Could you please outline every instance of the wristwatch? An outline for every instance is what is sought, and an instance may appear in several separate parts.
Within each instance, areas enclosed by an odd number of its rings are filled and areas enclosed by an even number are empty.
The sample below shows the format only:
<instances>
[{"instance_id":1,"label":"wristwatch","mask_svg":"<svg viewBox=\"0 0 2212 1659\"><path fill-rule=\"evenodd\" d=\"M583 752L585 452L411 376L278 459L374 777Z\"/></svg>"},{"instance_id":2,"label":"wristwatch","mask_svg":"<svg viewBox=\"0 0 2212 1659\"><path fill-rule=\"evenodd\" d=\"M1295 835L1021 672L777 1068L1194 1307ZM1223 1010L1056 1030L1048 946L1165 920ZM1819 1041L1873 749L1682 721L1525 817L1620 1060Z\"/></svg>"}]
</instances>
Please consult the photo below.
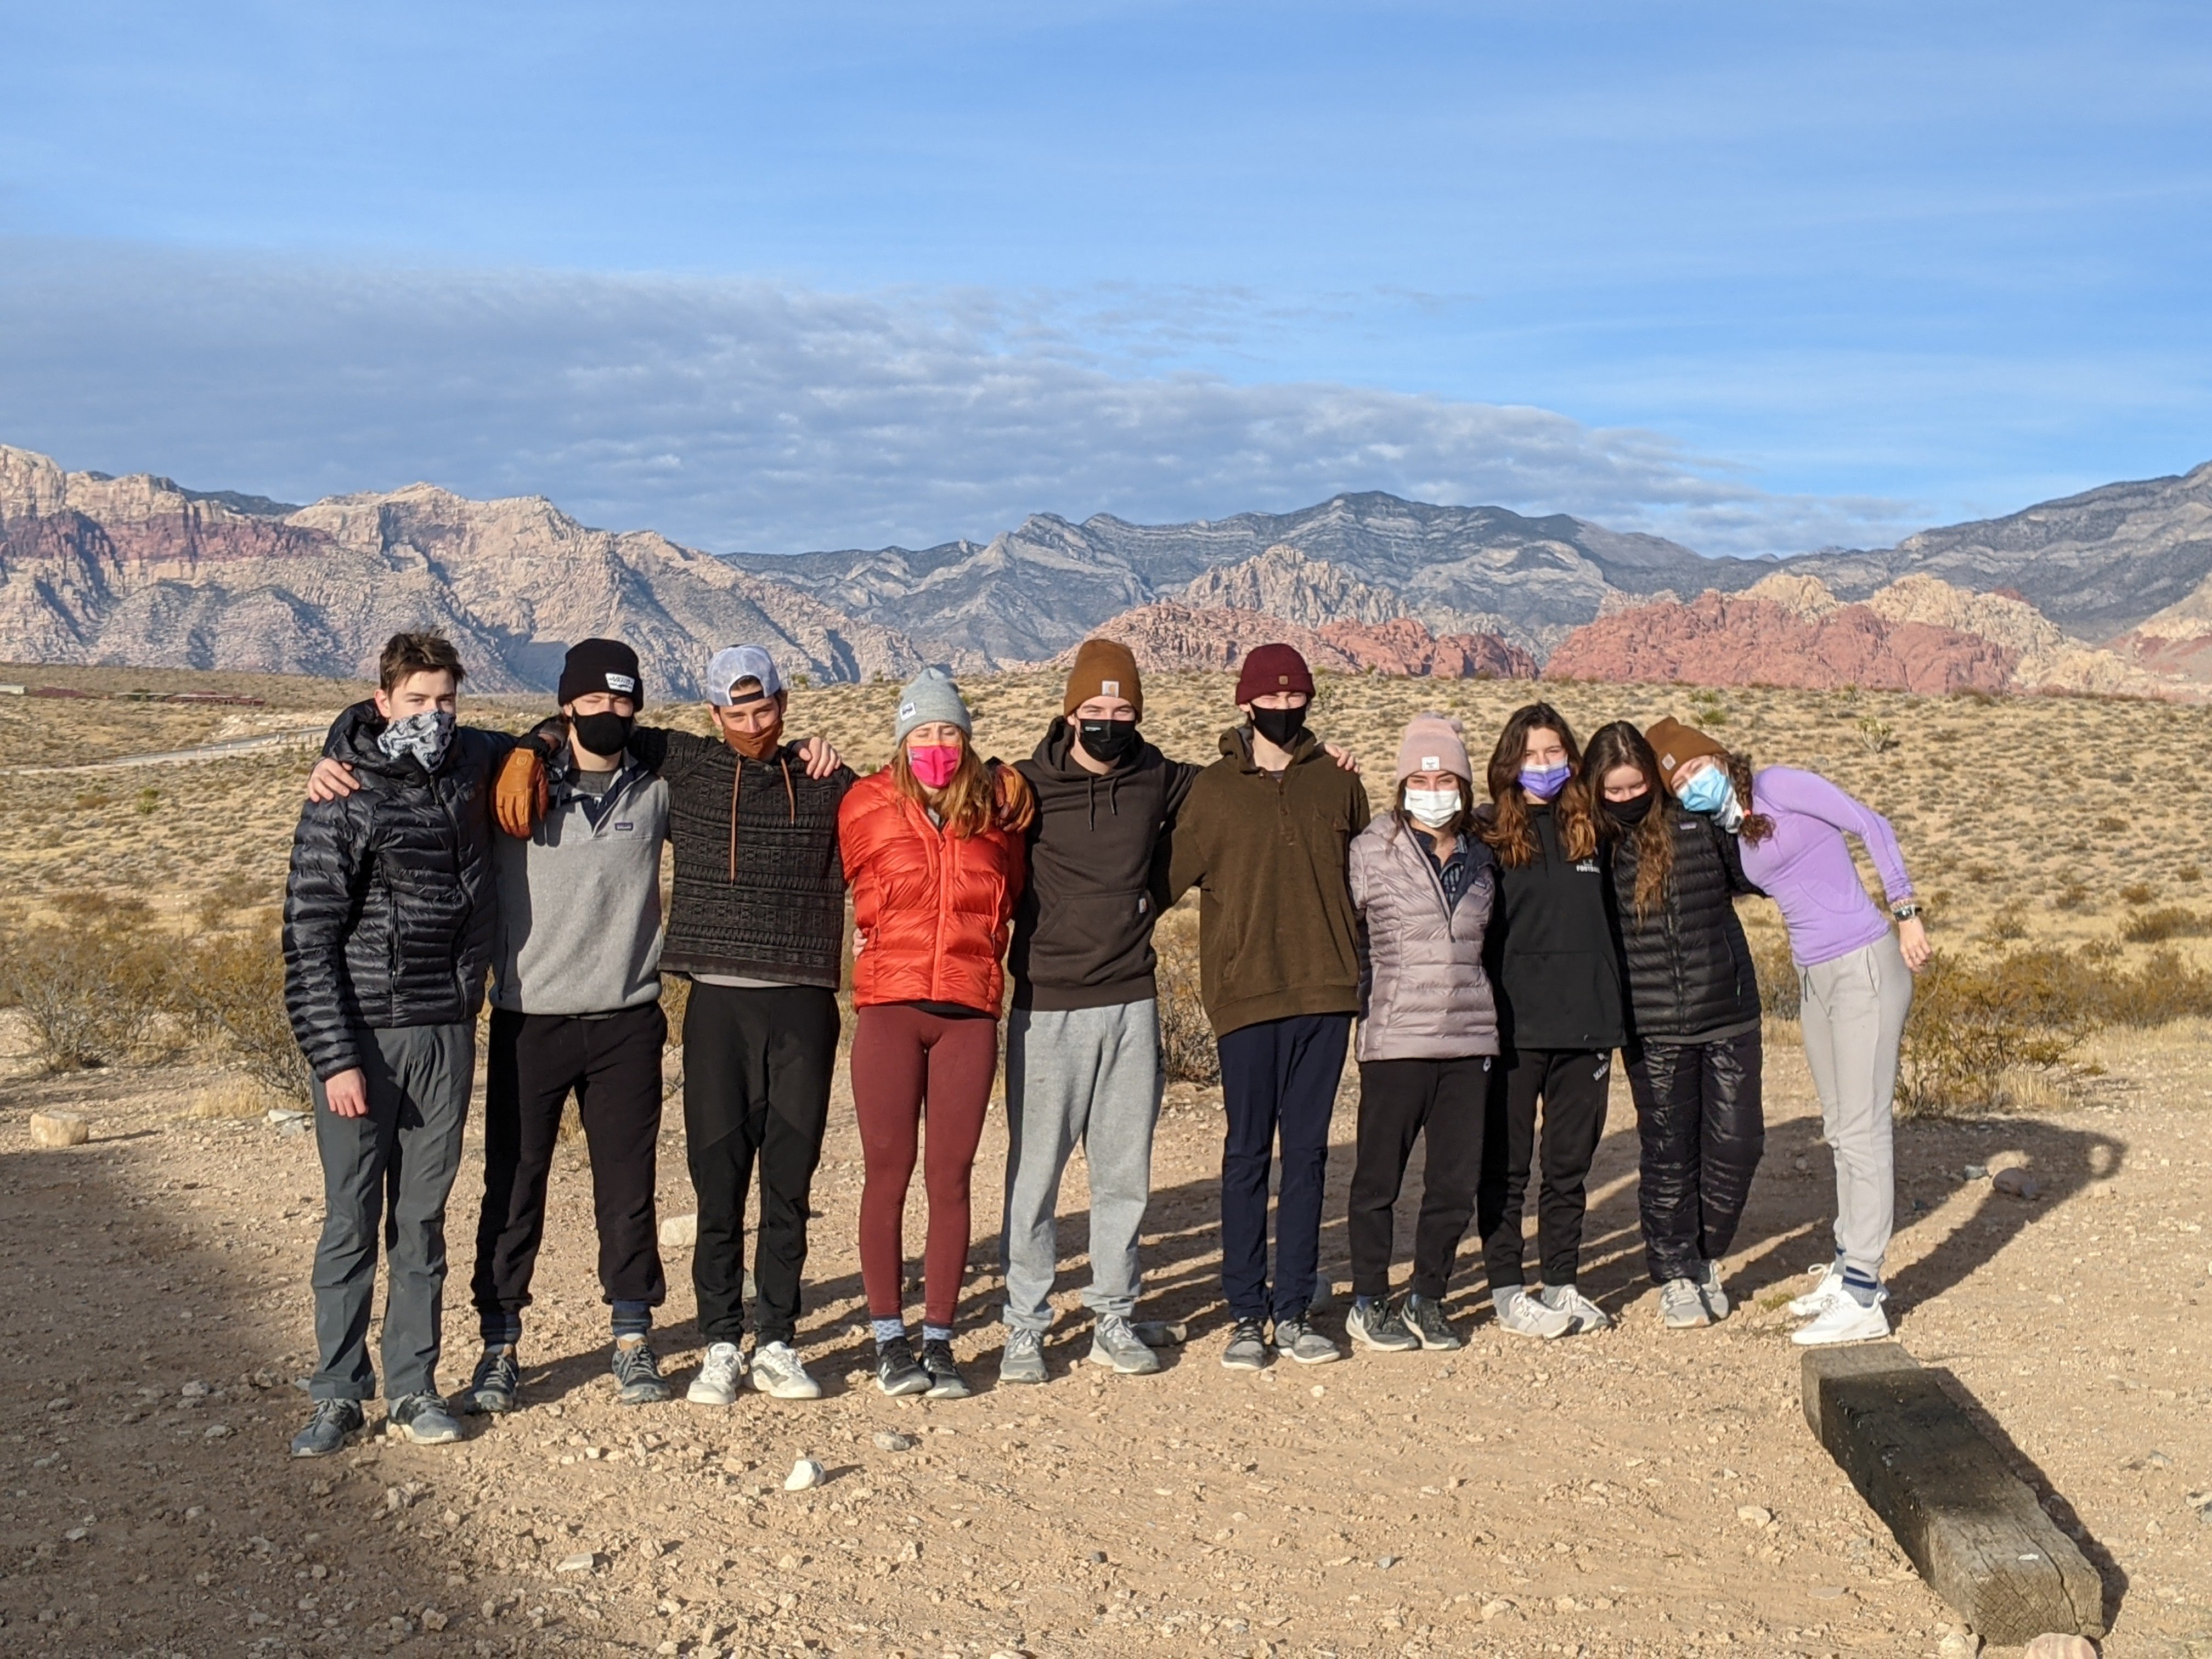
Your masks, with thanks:
<instances>
[{"instance_id":1,"label":"wristwatch","mask_svg":"<svg viewBox=\"0 0 2212 1659\"><path fill-rule=\"evenodd\" d=\"M1892 907L1891 913L1894 920L1900 922L1918 917L1922 913L1922 906L1917 902L1907 902Z\"/></svg>"}]
</instances>

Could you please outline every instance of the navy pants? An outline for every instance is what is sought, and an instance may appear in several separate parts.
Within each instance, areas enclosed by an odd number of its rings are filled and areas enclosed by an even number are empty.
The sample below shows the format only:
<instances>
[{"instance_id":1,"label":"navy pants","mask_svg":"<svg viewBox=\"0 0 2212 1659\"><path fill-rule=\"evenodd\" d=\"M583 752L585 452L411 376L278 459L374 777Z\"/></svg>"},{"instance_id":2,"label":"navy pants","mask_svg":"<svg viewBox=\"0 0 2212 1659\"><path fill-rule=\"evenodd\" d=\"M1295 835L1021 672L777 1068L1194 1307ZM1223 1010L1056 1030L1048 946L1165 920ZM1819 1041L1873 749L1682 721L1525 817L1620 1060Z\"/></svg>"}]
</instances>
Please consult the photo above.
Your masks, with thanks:
<instances>
[{"instance_id":1,"label":"navy pants","mask_svg":"<svg viewBox=\"0 0 2212 1659\"><path fill-rule=\"evenodd\" d=\"M1224 1294L1234 1319L1287 1322L1303 1319L1315 1291L1330 1122L1352 1026L1349 1014L1294 1016L1246 1026L1218 1038L1226 1123L1221 1198ZM1270 1169L1279 1142L1281 1171L1276 1212L1275 1272L1272 1299L1267 1278L1267 1232Z\"/></svg>"}]
</instances>

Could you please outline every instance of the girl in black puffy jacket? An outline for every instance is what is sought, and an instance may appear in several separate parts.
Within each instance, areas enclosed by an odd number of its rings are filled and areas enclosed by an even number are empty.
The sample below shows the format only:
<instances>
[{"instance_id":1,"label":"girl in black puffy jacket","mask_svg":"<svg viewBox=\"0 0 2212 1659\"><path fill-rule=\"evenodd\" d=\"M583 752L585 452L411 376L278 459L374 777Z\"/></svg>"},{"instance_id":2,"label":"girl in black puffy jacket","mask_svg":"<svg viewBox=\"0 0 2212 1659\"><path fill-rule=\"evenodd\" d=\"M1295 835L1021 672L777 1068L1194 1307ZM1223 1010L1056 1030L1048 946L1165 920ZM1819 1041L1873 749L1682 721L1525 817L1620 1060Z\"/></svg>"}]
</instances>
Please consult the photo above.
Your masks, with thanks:
<instances>
[{"instance_id":1,"label":"girl in black puffy jacket","mask_svg":"<svg viewBox=\"0 0 2212 1659\"><path fill-rule=\"evenodd\" d=\"M1733 897L1759 890L1744 878L1734 840L1706 817L1685 811L1667 791L1651 745L1633 726L1618 721L1593 734L1584 769L1595 786L1609 896L1628 991L1628 1075L1641 1137L1639 1208L1650 1273L1660 1287L1662 1322L1677 1329L1705 1326L1729 1311L1717 1264L1732 1243L1763 1148L1761 1009L1753 964Z\"/></svg>"}]
</instances>

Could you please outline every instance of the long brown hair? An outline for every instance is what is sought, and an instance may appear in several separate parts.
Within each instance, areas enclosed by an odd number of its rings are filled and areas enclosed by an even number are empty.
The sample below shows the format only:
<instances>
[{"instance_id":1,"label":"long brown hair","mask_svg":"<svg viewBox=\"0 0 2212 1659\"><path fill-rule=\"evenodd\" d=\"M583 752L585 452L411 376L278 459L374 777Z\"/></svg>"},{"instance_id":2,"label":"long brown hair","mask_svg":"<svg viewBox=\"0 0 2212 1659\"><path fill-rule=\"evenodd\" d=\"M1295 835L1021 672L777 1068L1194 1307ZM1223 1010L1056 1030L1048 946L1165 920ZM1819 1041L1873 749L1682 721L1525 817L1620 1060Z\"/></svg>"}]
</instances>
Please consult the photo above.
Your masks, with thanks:
<instances>
[{"instance_id":1,"label":"long brown hair","mask_svg":"<svg viewBox=\"0 0 2212 1659\"><path fill-rule=\"evenodd\" d=\"M1753 763L1748 754L1730 750L1726 757L1726 764L1737 801L1744 814L1736 832L1743 842L1755 846L1769 838L1776 828L1771 817L1753 811Z\"/></svg>"},{"instance_id":2,"label":"long brown hair","mask_svg":"<svg viewBox=\"0 0 2212 1659\"><path fill-rule=\"evenodd\" d=\"M1673 875L1677 805L1662 777L1656 755L1641 732L1627 721L1615 721L1594 732L1584 762L1601 836L1608 842L1625 841L1632 845L1636 860L1636 878L1632 903L1639 925L1658 909L1665 897ZM1651 805L1641 823L1626 827L1606 811L1603 796L1604 781L1613 770L1625 766L1638 770L1649 787Z\"/></svg>"},{"instance_id":3,"label":"long brown hair","mask_svg":"<svg viewBox=\"0 0 2212 1659\"><path fill-rule=\"evenodd\" d=\"M1595 856L1597 838L1579 746L1565 719L1548 703L1536 702L1518 708L1507 719L1488 764L1486 781L1493 804L1480 825L1480 833L1503 865L1517 868L1538 857L1538 842L1530 823L1528 799L1518 780L1530 732L1548 729L1559 737L1574 772L1552 804L1565 857L1577 861Z\"/></svg>"},{"instance_id":4,"label":"long brown hair","mask_svg":"<svg viewBox=\"0 0 2212 1659\"><path fill-rule=\"evenodd\" d=\"M961 740L962 758L952 777L938 794L935 806L944 827L957 838L981 833L991 823L994 803L994 783L971 742L963 735ZM930 793L913 775L905 741L897 743L890 765L896 785L901 793L927 810L931 805Z\"/></svg>"}]
</instances>

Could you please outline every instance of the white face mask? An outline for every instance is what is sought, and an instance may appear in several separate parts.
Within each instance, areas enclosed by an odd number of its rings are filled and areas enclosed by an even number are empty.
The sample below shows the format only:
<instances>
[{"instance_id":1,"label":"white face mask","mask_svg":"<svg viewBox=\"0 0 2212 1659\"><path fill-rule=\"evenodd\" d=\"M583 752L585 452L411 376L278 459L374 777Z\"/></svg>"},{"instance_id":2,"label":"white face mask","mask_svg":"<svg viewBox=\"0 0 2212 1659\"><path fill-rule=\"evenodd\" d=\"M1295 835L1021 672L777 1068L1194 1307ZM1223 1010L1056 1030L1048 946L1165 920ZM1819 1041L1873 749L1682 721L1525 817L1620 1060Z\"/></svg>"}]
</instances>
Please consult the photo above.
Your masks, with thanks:
<instances>
[{"instance_id":1,"label":"white face mask","mask_svg":"<svg viewBox=\"0 0 2212 1659\"><path fill-rule=\"evenodd\" d=\"M1419 824L1431 829L1440 828L1449 823L1462 811L1462 794L1457 787L1435 790L1407 788L1404 796L1405 809Z\"/></svg>"}]
</instances>

